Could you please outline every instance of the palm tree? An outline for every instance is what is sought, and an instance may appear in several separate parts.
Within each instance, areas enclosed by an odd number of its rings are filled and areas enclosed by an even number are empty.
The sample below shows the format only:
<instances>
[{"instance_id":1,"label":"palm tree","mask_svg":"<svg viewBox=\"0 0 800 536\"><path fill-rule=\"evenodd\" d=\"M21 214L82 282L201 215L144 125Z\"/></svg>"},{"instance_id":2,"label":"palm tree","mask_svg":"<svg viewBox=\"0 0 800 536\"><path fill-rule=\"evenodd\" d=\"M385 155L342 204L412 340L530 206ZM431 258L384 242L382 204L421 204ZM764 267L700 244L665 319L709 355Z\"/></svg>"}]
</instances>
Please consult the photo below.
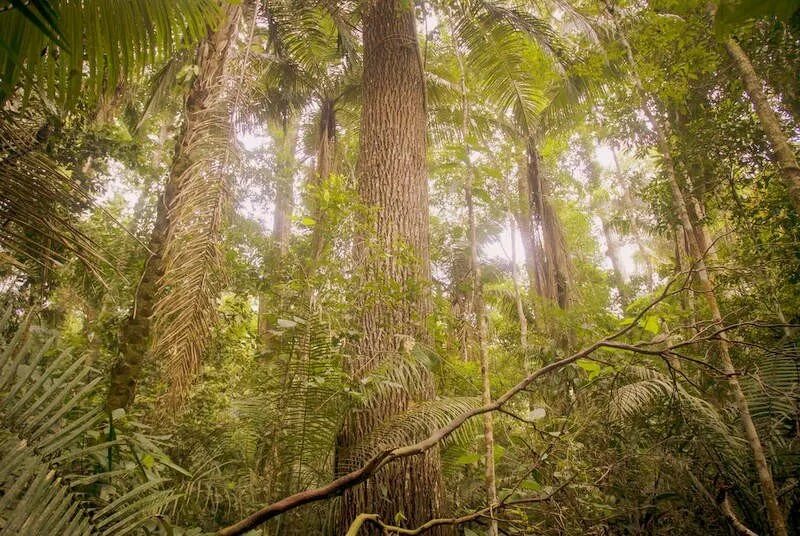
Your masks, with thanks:
<instances>
[{"instance_id":1,"label":"palm tree","mask_svg":"<svg viewBox=\"0 0 800 536\"><path fill-rule=\"evenodd\" d=\"M170 383L170 396L175 403L180 399L197 369L212 326L218 289L219 238L228 190L224 176L230 132L227 106L225 101L226 65L242 8L237 4L225 6L223 21L215 28L210 28L197 49L196 61L198 71L186 97L183 114L184 121L167 181L158 203L156 220L149 243L150 253L136 291L133 308L122 328L120 336L120 356L112 369L107 404L109 409L126 408L132 404L143 361L147 354L154 320L155 327L154 353L164 359Z\"/></svg>"},{"instance_id":2,"label":"palm tree","mask_svg":"<svg viewBox=\"0 0 800 536\"><path fill-rule=\"evenodd\" d=\"M219 18L220 10L213 0L188 0L144 2L71 2L64 0L37 0L29 2L12 2L0 10L0 104L3 116L0 128L0 197L4 200L0 215L5 223L0 230L0 244L17 257L32 259L37 266L49 263L61 264L73 257L79 258L100 278L99 267L114 263L75 226L73 216L92 203L93 194L75 173L71 178L45 152L45 144L61 123L79 121L94 121L105 101L117 99L140 79L147 68L167 60L181 46L192 47ZM4 258L26 272L28 266L3 254ZM40 196L29 196L30 191L42 192Z\"/></svg>"}]
</instances>

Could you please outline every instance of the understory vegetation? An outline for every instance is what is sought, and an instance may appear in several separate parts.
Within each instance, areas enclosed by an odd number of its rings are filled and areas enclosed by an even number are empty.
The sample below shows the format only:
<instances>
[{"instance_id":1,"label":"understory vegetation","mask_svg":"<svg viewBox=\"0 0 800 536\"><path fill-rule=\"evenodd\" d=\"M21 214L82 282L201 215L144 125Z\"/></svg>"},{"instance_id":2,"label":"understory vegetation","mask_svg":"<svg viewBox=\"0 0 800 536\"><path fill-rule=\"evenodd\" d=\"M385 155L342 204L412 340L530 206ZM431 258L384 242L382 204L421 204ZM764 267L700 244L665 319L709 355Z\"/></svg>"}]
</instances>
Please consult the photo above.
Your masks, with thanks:
<instances>
[{"instance_id":1,"label":"understory vegetation","mask_svg":"<svg viewBox=\"0 0 800 536\"><path fill-rule=\"evenodd\" d=\"M784 0L0 0L0 535L579 535L800 535L800 1Z\"/></svg>"}]
</instances>

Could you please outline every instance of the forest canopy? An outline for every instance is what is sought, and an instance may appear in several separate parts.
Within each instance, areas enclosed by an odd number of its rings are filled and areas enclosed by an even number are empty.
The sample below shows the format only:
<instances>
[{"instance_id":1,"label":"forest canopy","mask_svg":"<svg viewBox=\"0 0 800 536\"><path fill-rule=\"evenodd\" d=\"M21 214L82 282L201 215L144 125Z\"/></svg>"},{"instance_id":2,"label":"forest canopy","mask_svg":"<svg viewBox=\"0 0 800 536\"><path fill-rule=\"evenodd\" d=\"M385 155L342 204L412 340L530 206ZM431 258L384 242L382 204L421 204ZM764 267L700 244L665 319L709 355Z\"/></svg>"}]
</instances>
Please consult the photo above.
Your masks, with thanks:
<instances>
[{"instance_id":1,"label":"forest canopy","mask_svg":"<svg viewBox=\"0 0 800 536\"><path fill-rule=\"evenodd\" d=\"M577 535L800 536L800 0L0 0L0 535L10 535Z\"/></svg>"}]
</instances>

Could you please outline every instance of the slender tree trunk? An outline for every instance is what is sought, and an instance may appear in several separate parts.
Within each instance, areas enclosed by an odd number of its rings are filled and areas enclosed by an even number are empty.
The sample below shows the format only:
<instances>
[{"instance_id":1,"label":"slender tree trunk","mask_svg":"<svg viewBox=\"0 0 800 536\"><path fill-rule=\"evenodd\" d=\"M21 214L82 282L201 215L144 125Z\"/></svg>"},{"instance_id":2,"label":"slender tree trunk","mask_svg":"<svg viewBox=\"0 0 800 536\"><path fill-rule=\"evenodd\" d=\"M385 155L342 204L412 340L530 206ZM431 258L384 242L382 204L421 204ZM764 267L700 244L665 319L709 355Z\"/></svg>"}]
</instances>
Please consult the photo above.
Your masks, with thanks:
<instances>
[{"instance_id":1,"label":"slender tree trunk","mask_svg":"<svg viewBox=\"0 0 800 536\"><path fill-rule=\"evenodd\" d=\"M133 307L121 329L120 338L120 354L111 371L111 381L107 398L108 410L130 407L134 400L136 385L140 377L142 365L148 353L151 333L151 320L160 286L159 282L164 272L164 249L171 226L169 211L179 195L182 174L194 163L189 145L202 127L196 119L204 116L217 99L216 92L222 91L222 81L229 45L240 14L240 7L230 7L226 14L226 18L217 30L209 30L209 36L198 45L198 61L199 73L193 82L184 105L184 123L177 142L171 167L163 192L158 201L156 220L148 246L150 253L146 261L141 278L137 284Z\"/></svg>"},{"instance_id":2,"label":"slender tree trunk","mask_svg":"<svg viewBox=\"0 0 800 536\"><path fill-rule=\"evenodd\" d=\"M364 54L363 99L358 166L358 191L362 203L374 211L365 224L366 231L356 248L364 276L361 309L362 336L357 353L346 364L355 378L364 377L383 360L400 352L410 352L415 341L427 340L426 320L431 311L428 221L428 187L426 175L426 121L423 71L418 48L413 4L397 0L367 0L362 5ZM360 512L378 513L383 519L392 520L400 512L412 527L442 514L443 488L438 449L432 449L421 456L405 459L382 469L363 485L346 491L341 500L338 533L342 534ZM387 389L373 399L369 406L350 412L337 440L336 469L340 473L359 463L358 449L366 435L380 423L407 410L412 401L407 389ZM433 379L423 368L420 382L413 389L420 398L430 399L435 395Z\"/></svg>"},{"instance_id":3,"label":"slender tree trunk","mask_svg":"<svg viewBox=\"0 0 800 536\"><path fill-rule=\"evenodd\" d=\"M735 369L730 354L730 344L725 332L719 334L718 345L723 371L737 406L744 434L750 448L760 486L769 524L775 536L788 536L784 515L781 510L773 477L759 435L752 418L747 400L738 378L739 373ZM673 199L678 218L688 237L691 252L694 256L694 266L701 290L706 300L713 322L720 327L725 326L712 280L705 263L706 256L709 252L709 247L703 247L702 240L704 232L699 235L695 231L679 182L669 143L669 125L664 125L659 118L655 116L645 102L644 111L649 122L653 125L656 135L663 166L669 181ZM632 50L626 38L620 34L620 40L625 49L628 62L633 72L633 82L640 96L645 100L646 93L638 76Z\"/></svg>"},{"instance_id":4,"label":"slender tree trunk","mask_svg":"<svg viewBox=\"0 0 800 536\"><path fill-rule=\"evenodd\" d=\"M774 161L780 168L783 181L787 189L790 200L796 212L800 213L800 167L795 153L789 142L788 137L784 132L776 113L772 108L763 89L763 85L746 53L733 38L727 38L724 43L727 51L738 71L758 117L762 128L772 147Z\"/></svg>"},{"instance_id":5,"label":"slender tree trunk","mask_svg":"<svg viewBox=\"0 0 800 536\"><path fill-rule=\"evenodd\" d=\"M486 405L491 404L491 375L488 348L488 325L482 283L482 272L479 260L479 252L473 192L473 181L475 177L475 170L470 159L469 127L470 115L465 79L465 69L460 55L455 51L461 71L462 124L461 135L466 173L465 190L465 197L468 213L468 218L470 253L470 265L472 298L475 322L482 382L482 403ZM484 434L484 444L485 480L487 500L490 507L497 503L496 477L494 459L494 439L493 416L491 411L483 414ZM498 523L492 514L488 529L489 536L498 536Z\"/></svg>"},{"instance_id":6,"label":"slender tree trunk","mask_svg":"<svg viewBox=\"0 0 800 536\"><path fill-rule=\"evenodd\" d=\"M270 260L274 269L270 270L280 281L289 275L283 267L285 258L288 252L291 234L291 225L293 210L294 180L297 167L296 154L299 132L299 121L297 117L290 117L285 124L275 125L270 129L276 142L275 165L274 171L275 195L272 235L274 257ZM276 295L270 291L271 285L275 283L274 278L270 280L262 282L263 287L259 293L258 302L257 333L262 352L267 351L271 340L270 301Z\"/></svg>"},{"instance_id":7,"label":"slender tree trunk","mask_svg":"<svg viewBox=\"0 0 800 536\"><path fill-rule=\"evenodd\" d=\"M777 536L788 536L784 516L780 507L772 474L759 436L751 415L746 397L738 379L739 372L735 368L731 359L728 339L726 333L720 333L718 346L723 370L739 411L744 433L750 447L772 531ZM712 280L705 263L705 257L710 250L698 241L698 234L691 222L684 198L677 180L666 137L659 133L662 157L669 179L673 197L680 221L688 236L694 258L696 271L701 290L706 300L713 321L721 328L724 324ZM654 125L655 117L650 118Z\"/></svg>"},{"instance_id":8,"label":"slender tree trunk","mask_svg":"<svg viewBox=\"0 0 800 536\"><path fill-rule=\"evenodd\" d=\"M470 165L467 174L467 181L465 190L468 213L470 240L470 253L472 281L473 306L477 325L476 333L478 345L482 383L482 405L492 404L490 363L488 351L488 324L482 287L481 272L478 256L477 234L472 189L472 179L473 171ZM497 496L494 457L494 439L493 416L491 412L483 413L485 453L485 476L487 500L489 505L497 504ZM497 536L498 528L496 519L492 518L489 523L489 536Z\"/></svg>"},{"instance_id":9,"label":"slender tree trunk","mask_svg":"<svg viewBox=\"0 0 800 536\"><path fill-rule=\"evenodd\" d=\"M528 325L525 313L521 290L520 291L518 260L516 238L516 229L513 213L509 210L509 225L511 237L511 263L512 277L515 299L515 303L518 320L520 327L520 343L526 362L526 371L527 369L527 337Z\"/></svg>"},{"instance_id":10,"label":"slender tree trunk","mask_svg":"<svg viewBox=\"0 0 800 536\"><path fill-rule=\"evenodd\" d=\"M173 201L176 194L176 186L173 179L173 174L169 175L163 192L158 199L156 219L148 245L150 254L146 260L141 277L136 287L134 301L131 312L121 327L119 342L120 355L111 370L109 391L107 397L107 407L109 411L121 408L128 408L133 404L137 383L140 378L142 366L149 350L151 319L158 289L158 283L163 273L163 248L169 225L167 205Z\"/></svg>"}]
</instances>

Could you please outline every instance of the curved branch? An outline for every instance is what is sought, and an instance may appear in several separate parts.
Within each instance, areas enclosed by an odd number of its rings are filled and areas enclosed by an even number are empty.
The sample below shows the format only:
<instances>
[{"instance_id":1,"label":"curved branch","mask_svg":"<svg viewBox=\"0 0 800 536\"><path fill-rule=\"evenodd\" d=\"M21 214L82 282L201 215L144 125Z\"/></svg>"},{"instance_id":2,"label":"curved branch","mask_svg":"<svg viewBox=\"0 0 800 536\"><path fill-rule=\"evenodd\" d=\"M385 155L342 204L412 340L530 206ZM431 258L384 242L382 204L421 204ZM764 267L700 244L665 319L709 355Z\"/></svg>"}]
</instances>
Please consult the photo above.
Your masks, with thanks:
<instances>
[{"instance_id":1,"label":"curved branch","mask_svg":"<svg viewBox=\"0 0 800 536\"><path fill-rule=\"evenodd\" d=\"M686 281L679 289L671 290L680 273L667 283L662 293L636 316L631 324L569 356L549 364L531 373L491 403L468 411L458 416L426 438L414 444L386 450L379 453L366 462L362 467L340 477L321 487L307 490L290 495L255 512L236 523L218 531L218 536L234 536L242 534L285 512L306 504L338 495L345 490L362 483L384 466L396 460L413 456L426 452L453 433L471 418L490 412L498 411L514 397L539 378L561 369L603 347L612 347L646 354L663 352L645 350L632 346L628 347L613 341L630 331L646 313L663 300L686 289Z\"/></svg>"}]
</instances>

